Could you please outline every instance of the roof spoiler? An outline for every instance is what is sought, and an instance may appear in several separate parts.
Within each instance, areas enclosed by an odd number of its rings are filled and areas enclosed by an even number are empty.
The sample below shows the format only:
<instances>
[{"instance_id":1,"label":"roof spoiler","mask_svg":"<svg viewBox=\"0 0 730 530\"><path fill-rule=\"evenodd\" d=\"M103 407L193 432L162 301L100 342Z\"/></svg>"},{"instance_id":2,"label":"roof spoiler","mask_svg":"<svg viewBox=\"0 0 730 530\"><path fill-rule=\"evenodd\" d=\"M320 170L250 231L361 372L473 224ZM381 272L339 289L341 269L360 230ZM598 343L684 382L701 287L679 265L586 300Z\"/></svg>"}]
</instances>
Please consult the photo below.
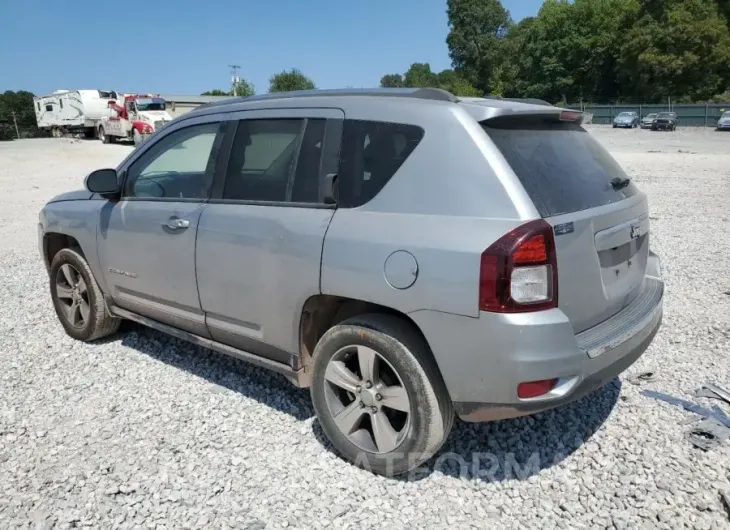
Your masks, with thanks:
<instances>
[{"instance_id":1,"label":"roof spoiler","mask_svg":"<svg viewBox=\"0 0 730 530\"><path fill-rule=\"evenodd\" d=\"M482 97L485 99L491 99L509 101L538 105L549 106L554 106L546 101L540 99L534 98L505 98L501 96L486 94Z\"/></svg>"}]
</instances>

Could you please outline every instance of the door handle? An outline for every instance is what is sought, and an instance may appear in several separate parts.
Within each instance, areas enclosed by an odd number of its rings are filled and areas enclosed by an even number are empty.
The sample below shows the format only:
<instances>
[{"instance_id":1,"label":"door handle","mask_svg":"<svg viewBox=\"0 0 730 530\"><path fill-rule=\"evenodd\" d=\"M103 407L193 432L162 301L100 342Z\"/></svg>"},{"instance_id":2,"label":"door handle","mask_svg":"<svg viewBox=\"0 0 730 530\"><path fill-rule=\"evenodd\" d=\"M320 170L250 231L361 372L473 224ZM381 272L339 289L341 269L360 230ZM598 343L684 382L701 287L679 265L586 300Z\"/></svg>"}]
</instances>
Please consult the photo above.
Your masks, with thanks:
<instances>
[{"instance_id":1,"label":"door handle","mask_svg":"<svg viewBox=\"0 0 730 530\"><path fill-rule=\"evenodd\" d=\"M171 217L164 226L172 230L180 230L188 228L190 224L190 221L186 219L182 219L175 217Z\"/></svg>"}]
</instances>

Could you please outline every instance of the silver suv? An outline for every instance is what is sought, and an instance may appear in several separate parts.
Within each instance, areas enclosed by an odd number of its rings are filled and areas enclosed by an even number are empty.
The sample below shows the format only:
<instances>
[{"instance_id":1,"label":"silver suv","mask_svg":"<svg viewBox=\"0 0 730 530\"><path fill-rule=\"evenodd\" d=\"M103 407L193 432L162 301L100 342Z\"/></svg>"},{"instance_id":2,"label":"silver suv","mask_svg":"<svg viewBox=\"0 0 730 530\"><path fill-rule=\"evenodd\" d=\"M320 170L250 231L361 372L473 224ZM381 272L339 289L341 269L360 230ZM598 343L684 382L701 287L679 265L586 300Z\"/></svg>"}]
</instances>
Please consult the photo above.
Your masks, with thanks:
<instances>
[{"instance_id":1,"label":"silver suv","mask_svg":"<svg viewBox=\"0 0 730 530\"><path fill-rule=\"evenodd\" d=\"M378 473L396 475L418 466L441 448L457 415L464 421L488 421L534 413L573 401L614 379L644 352L661 324L663 288L658 257L649 250L648 202L609 154L581 126L582 114L551 106L499 99L459 98L437 89L312 91L240 98L204 106L175 120L130 154L116 169L101 169L86 176L86 190L55 197L40 211L39 246L50 277L50 291L61 325L75 339L90 341L115 332L121 319L128 319L283 374L299 387L310 387L314 408L325 433L345 459Z\"/></svg>"}]
</instances>

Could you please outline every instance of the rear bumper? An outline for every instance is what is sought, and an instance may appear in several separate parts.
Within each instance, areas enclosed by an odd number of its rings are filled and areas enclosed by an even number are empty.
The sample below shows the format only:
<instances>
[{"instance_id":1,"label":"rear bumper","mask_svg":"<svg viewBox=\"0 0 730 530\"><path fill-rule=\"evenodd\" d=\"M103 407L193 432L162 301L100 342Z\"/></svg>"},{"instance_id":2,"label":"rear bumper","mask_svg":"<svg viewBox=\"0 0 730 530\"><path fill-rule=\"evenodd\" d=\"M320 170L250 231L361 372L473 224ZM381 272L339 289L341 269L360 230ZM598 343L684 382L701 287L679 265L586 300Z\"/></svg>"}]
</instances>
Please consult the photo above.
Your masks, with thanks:
<instances>
[{"instance_id":1,"label":"rear bumper","mask_svg":"<svg viewBox=\"0 0 730 530\"><path fill-rule=\"evenodd\" d=\"M421 312L412 315L429 341L458 415L463 421L482 422L527 415L563 405L580 398L609 382L633 364L646 350L660 327L663 313L663 289L658 256L651 254L641 292L633 302L616 315L596 326L576 336L567 317L558 309L532 313L507 315L484 313L478 319L443 315L438 316ZM558 378L558 385L546 395L529 399L520 399L516 393L519 383Z\"/></svg>"}]
</instances>

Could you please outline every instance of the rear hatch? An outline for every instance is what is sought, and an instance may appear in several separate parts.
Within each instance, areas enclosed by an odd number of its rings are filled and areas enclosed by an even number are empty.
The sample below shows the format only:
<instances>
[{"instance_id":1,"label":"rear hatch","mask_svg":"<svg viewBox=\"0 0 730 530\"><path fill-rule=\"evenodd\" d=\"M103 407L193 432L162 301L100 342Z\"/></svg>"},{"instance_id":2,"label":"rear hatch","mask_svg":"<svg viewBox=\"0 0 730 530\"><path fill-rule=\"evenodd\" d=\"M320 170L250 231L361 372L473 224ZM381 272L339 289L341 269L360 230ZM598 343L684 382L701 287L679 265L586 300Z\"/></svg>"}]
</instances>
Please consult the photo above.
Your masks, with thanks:
<instances>
[{"instance_id":1,"label":"rear hatch","mask_svg":"<svg viewBox=\"0 0 730 530\"><path fill-rule=\"evenodd\" d=\"M540 214L554 228L558 267L558 307L568 316L577 334L618 313L639 294L647 265L649 220L646 196L638 190L615 160L578 122L559 121L560 111L542 114L501 116L482 122L482 126L507 160Z\"/></svg>"}]
</instances>

